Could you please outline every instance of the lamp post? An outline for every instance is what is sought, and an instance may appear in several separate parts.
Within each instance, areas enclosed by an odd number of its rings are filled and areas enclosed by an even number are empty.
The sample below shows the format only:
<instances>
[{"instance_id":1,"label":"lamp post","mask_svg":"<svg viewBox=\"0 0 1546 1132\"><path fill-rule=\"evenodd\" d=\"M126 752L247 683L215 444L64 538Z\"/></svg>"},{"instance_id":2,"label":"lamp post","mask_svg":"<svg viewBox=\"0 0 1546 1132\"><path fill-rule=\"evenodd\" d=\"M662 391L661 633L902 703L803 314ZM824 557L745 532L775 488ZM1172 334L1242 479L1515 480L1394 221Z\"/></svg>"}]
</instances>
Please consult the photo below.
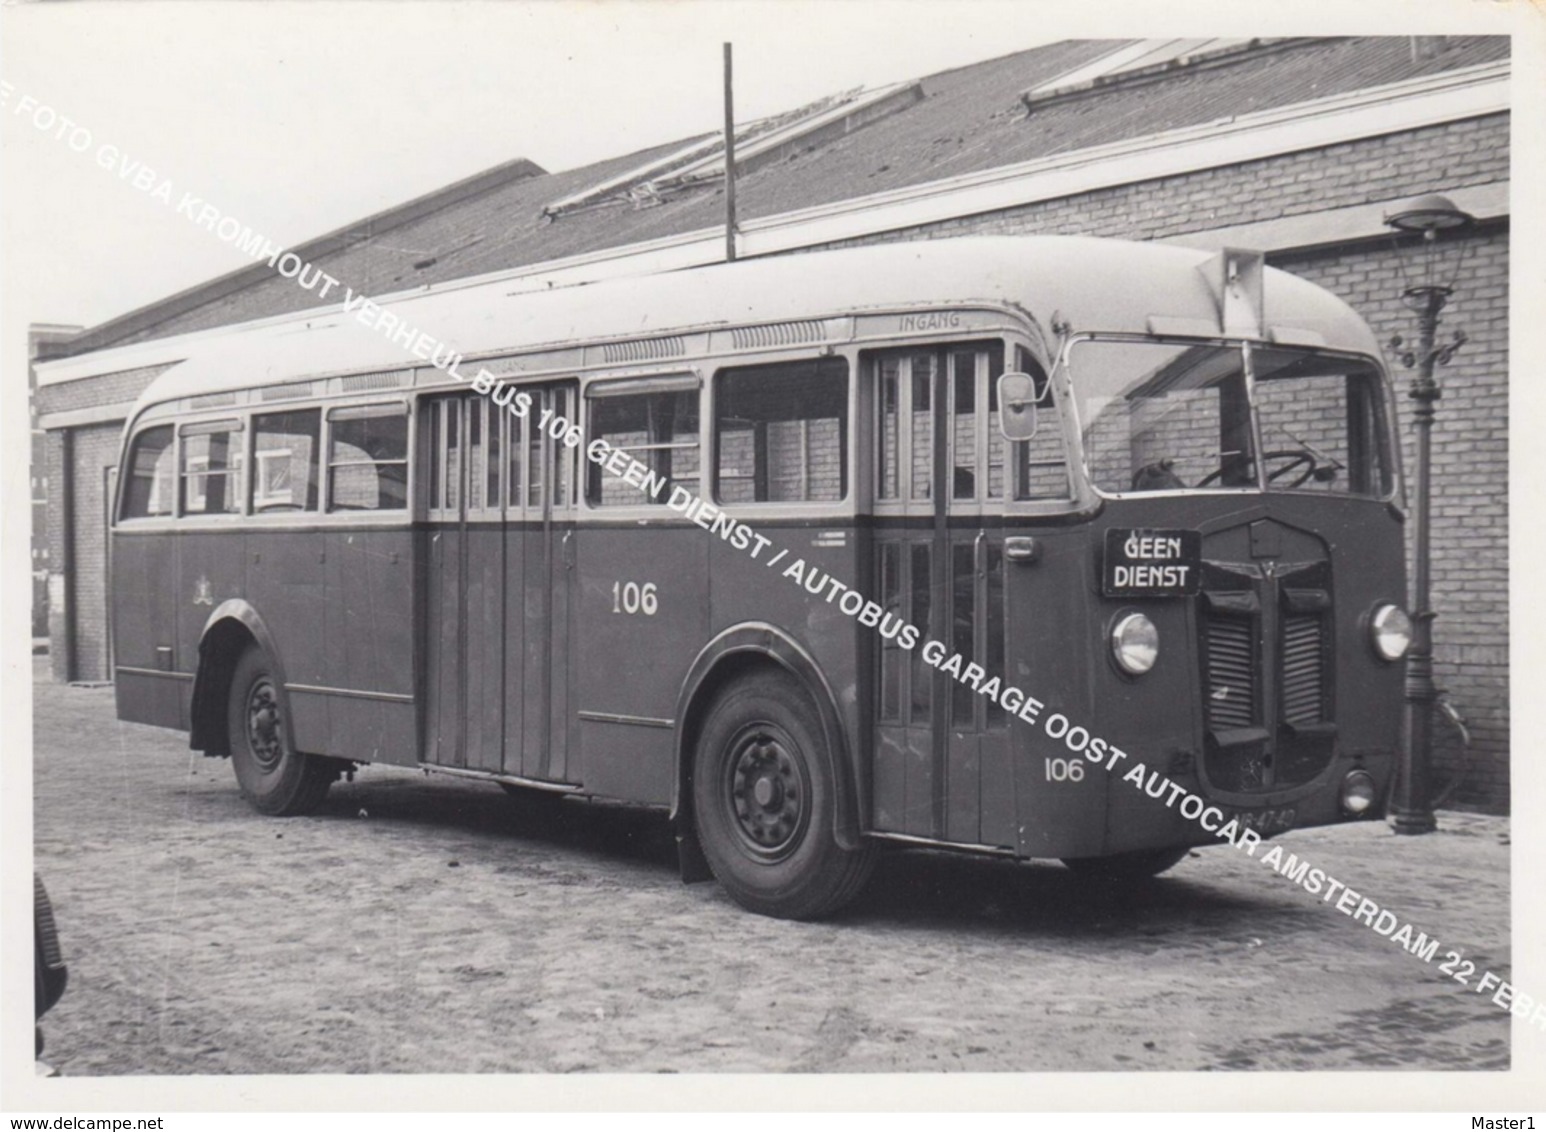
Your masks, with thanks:
<instances>
[{"instance_id":1,"label":"lamp post","mask_svg":"<svg viewBox=\"0 0 1546 1132\"><path fill-rule=\"evenodd\" d=\"M1383 218L1395 234L1419 234L1420 277L1404 279L1403 303L1417 315L1419 334L1416 350L1403 350L1403 339L1397 334L1389 344L1404 366L1415 371L1410 385L1416 441L1415 524L1415 554L1412 610L1413 634L1407 657L1405 687L1406 739L1393 809L1393 827L1396 834L1422 834L1437 828L1429 798L1429 776L1432 748L1432 713L1438 694L1433 680L1432 623L1435 616L1430 607L1431 433L1441 389L1434 377L1435 366L1446 364L1466 340L1463 331L1455 331L1449 344L1436 345L1440 315L1454 289L1449 279L1459 266L1458 257L1446 273L1440 233L1467 227L1474 219L1442 195L1428 194L1400 204Z\"/></svg>"}]
</instances>

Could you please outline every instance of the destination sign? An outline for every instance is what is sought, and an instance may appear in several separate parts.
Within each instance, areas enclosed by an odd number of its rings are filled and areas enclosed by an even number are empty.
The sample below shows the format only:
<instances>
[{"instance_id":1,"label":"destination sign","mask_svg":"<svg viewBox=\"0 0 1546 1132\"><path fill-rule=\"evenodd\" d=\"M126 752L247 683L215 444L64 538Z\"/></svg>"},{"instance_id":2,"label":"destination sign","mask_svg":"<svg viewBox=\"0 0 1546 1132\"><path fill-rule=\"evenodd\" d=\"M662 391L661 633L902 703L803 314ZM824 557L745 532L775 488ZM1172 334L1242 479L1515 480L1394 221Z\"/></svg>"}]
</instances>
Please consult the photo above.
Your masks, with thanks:
<instances>
[{"instance_id":1,"label":"destination sign","mask_svg":"<svg viewBox=\"0 0 1546 1132\"><path fill-rule=\"evenodd\" d=\"M1201 577L1201 532L1196 530L1111 528L1106 531L1102 572L1103 594L1109 597L1166 597L1191 595L1199 592Z\"/></svg>"}]
</instances>

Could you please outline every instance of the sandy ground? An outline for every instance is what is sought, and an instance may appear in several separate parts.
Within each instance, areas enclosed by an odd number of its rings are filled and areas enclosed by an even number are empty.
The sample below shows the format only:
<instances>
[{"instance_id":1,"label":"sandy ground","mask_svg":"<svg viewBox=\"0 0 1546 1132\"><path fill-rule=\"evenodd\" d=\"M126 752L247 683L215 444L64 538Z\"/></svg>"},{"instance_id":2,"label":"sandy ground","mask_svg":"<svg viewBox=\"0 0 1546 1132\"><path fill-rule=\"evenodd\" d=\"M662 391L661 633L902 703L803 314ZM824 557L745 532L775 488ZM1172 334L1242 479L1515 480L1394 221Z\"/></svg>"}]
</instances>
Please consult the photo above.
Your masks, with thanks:
<instances>
[{"instance_id":1,"label":"sandy ground","mask_svg":"<svg viewBox=\"0 0 1546 1132\"><path fill-rule=\"evenodd\" d=\"M779 922L742 913L713 884L682 886L663 818L633 811L509 799L497 787L374 767L335 787L316 817L264 819L240 800L228 762L191 754L179 734L114 721L111 691L37 683L35 694L36 862L54 900L72 978L64 1000L44 1021L48 1060L68 1075L389 1072L1426 1069L1507 1069L1508 1016L1440 970L1446 949L1508 977L1508 821L1444 812L1436 836L1397 839L1380 823L1292 833L1282 842L1443 942L1434 963L1420 961L1232 849L1207 849L1138 891L1104 892L1053 864L1021 866L917 852L888 855L867 890L843 917L820 925Z\"/></svg>"}]
</instances>

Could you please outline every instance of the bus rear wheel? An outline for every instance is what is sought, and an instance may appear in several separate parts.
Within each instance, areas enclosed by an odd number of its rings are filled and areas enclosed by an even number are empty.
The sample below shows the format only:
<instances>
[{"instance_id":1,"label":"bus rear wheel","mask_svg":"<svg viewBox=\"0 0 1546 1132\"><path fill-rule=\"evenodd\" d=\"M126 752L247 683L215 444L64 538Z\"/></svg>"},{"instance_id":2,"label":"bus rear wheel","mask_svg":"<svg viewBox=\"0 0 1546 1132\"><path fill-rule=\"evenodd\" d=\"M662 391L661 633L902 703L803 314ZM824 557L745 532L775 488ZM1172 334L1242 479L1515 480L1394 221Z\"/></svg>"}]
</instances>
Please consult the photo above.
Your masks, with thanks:
<instances>
[{"instance_id":1,"label":"bus rear wheel","mask_svg":"<svg viewBox=\"0 0 1546 1132\"><path fill-rule=\"evenodd\" d=\"M233 673L227 711L228 741L233 767L243 796L260 812L275 816L300 815L317 809L337 773L330 761L293 750L285 720L286 705L281 684L268 657L259 647L251 646L240 657Z\"/></svg>"},{"instance_id":2,"label":"bus rear wheel","mask_svg":"<svg viewBox=\"0 0 1546 1132\"><path fill-rule=\"evenodd\" d=\"M767 671L737 680L715 701L701 729L694 759L693 802L698 838L712 872L730 896L749 911L784 919L812 919L834 912L856 896L875 865L874 847L845 850L834 839L835 787L822 755L822 731L814 704L793 677Z\"/></svg>"},{"instance_id":3,"label":"bus rear wheel","mask_svg":"<svg viewBox=\"0 0 1546 1132\"><path fill-rule=\"evenodd\" d=\"M1156 876L1168 870L1186 857L1190 849L1184 848L1131 852L1102 857L1063 859L1063 863L1072 871L1095 879L1118 882L1139 880Z\"/></svg>"}]
</instances>

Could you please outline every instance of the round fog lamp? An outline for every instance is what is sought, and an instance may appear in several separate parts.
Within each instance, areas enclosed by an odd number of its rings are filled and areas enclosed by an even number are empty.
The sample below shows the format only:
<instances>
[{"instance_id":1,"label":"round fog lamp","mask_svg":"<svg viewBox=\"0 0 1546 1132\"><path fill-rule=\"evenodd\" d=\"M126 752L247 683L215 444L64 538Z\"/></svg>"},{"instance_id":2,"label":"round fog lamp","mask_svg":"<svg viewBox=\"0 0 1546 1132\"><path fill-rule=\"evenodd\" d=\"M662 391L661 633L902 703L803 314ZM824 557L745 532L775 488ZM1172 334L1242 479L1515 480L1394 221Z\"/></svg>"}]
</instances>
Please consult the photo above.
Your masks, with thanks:
<instances>
[{"instance_id":1,"label":"round fog lamp","mask_svg":"<svg viewBox=\"0 0 1546 1132\"><path fill-rule=\"evenodd\" d=\"M1129 613L1119 618L1111 630L1111 646L1116 663L1126 672L1133 675L1141 675L1149 671L1156 663L1158 651L1158 632L1151 620L1141 613Z\"/></svg>"},{"instance_id":2,"label":"round fog lamp","mask_svg":"<svg viewBox=\"0 0 1546 1132\"><path fill-rule=\"evenodd\" d=\"M1376 608L1370 622L1372 643L1378 655L1385 660L1394 661L1404 657L1411 643L1412 635L1412 625L1408 615L1399 607L1389 603Z\"/></svg>"},{"instance_id":3,"label":"round fog lamp","mask_svg":"<svg viewBox=\"0 0 1546 1132\"><path fill-rule=\"evenodd\" d=\"M1375 802L1375 784L1373 779L1366 771L1358 770L1348 774L1343 782L1341 790L1341 804L1344 811L1353 816L1361 816L1371 810Z\"/></svg>"}]
</instances>

